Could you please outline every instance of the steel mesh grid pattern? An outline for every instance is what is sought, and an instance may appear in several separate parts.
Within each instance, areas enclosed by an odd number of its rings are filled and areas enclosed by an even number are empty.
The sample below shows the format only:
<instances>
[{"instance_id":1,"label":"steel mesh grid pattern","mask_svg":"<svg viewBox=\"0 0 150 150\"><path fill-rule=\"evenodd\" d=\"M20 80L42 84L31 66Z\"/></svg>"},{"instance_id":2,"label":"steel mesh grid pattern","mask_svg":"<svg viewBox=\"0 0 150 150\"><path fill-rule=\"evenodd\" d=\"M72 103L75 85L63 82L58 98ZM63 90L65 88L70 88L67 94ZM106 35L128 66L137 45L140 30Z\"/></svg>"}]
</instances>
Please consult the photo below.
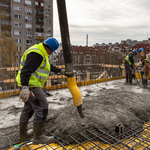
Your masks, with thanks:
<instances>
[{"instance_id":1,"label":"steel mesh grid pattern","mask_svg":"<svg viewBox=\"0 0 150 150\"><path fill-rule=\"evenodd\" d=\"M69 150L99 150L97 149L106 150L145 150L150 149L150 122L148 122L143 125L143 127L139 126L133 129L129 129L123 132L123 134L118 134L114 131L116 130L106 131L92 127L93 128L88 128L81 131L77 131L72 134L71 134L64 138L57 137L55 140L55 143L52 143L48 145L43 144L37 145L32 145L32 141L28 143L26 143L19 149L24 150L64 150L62 149ZM14 149L11 138L10 140L9 138L9 144L11 148L8 150L12 150ZM49 134L52 135L48 130L45 131ZM122 140L119 140L120 135L122 138Z\"/></svg>"}]
</instances>

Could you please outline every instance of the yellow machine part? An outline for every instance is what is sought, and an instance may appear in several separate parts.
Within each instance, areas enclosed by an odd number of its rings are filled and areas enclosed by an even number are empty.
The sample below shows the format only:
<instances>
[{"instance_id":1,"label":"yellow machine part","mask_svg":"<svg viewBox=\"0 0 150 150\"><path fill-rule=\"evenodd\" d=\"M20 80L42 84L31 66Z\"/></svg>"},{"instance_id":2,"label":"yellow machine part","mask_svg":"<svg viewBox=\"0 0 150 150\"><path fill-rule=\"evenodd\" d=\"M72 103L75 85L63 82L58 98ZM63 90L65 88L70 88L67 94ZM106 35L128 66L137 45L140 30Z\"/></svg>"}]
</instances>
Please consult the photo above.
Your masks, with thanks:
<instances>
[{"instance_id":1,"label":"yellow machine part","mask_svg":"<svg viewBox=\"0 0 150 150\"><path fill-rule=\"evenodd\" d=\"M77 86L75 77L70 77L72 78L67 78L67 80L68 88L73 97L74 106L76 107L82 105L82 96L80 91L78 87Z\"/></svg>"}]
</instances>

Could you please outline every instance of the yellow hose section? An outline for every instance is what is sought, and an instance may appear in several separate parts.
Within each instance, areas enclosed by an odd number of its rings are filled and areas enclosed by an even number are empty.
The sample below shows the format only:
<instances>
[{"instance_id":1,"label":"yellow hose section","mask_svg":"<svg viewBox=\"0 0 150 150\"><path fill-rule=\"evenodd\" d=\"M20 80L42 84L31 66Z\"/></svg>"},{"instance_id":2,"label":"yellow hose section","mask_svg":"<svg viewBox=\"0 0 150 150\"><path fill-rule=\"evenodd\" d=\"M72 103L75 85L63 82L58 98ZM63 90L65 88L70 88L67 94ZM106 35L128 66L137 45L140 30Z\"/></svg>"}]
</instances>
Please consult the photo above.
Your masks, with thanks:
<instances>
[{"instance_id":1,"label":"yellow hose section","mask_svg":"<svg viewBox=\"0 0 150 150\"><path fill-rule=\"evenodd\" d=\"M82 96L80 91L78 87L77 86L75 77L70 77L72 78L67 78L67 80L68 88L73 97L74 106L76 107L81 105L82 103Z\"/></svg>"},{"instance_id":2,"label":"yellow hose section","mask_svg":"<svg viewBox=\"0 0 150 150\"><path fill-rule=\"evenodd\" d=\"M135 74L137 79L141 79L141 73L137 73Z\"/></svg>"}]
</instances>

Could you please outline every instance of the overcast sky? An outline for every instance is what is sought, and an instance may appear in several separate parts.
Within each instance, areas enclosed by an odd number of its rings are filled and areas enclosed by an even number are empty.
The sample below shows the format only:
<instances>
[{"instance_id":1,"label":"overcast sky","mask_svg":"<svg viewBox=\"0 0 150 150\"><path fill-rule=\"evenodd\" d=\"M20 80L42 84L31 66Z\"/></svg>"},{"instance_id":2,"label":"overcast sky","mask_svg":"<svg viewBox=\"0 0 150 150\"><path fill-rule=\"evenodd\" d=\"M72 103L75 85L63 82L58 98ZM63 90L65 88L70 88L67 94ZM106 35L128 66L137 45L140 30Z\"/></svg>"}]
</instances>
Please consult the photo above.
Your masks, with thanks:
<instances>
[{"instance_id":1,"label":"overcast sky","mask_svg":"<svg viewBox=\"0 0 150 150\"><path fill-rule=\"evenodd\" d=\"M68 21L70 34L70 38L71 44L75 45L79 45L86 46L86 36L88 33L88 45L91 46L96 43L110 43L121 42L121 40L131 39L134 40L143 40L147 39L147 35L150 39L150 0L66 0L67 13L68 17ZM54 37L58 39L61 43L60 31L56 1L54 0Z\"/></svg>"}]
</instances>

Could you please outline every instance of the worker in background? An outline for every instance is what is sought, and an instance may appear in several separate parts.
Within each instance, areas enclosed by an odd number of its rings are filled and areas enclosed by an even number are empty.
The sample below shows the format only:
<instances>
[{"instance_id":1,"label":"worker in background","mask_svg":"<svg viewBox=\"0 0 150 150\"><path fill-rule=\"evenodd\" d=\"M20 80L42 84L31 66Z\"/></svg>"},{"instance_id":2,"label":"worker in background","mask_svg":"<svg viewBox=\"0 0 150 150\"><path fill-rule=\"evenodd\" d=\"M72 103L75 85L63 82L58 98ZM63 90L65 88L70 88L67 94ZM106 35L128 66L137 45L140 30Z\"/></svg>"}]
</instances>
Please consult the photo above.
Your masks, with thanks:
<instances>
[{"instance_id":1,"label":"worker in background","mask_svg":"<svg viewBox=\"0 0 150 150\"><path fill-rule=\"evenodd\" d=\"M56 53L56 51L59 46L59 45L58 41L54 38L49 38L42 43L36 44L27 49L24 53L21 59L20 68L17 75L16 80L18 84L18 86L23 88L22 89L20 95L20 100L21 98L24 103L24 107L21 113L20 118L20 129L19 133L20 137L20 141L25 141L30 135L27 131L27 125L30 118L32 117L33 113L35 114L33 124L33 144L44 144L54 142L54 137L52 136L48 137L43 134L44 130L44 128L45 120L48 114L48 103L45 95L42 89L50 73L50 71L52 71L63 74L63 70L57 68L50 64L48 56L52 54L53 52Z\"/></svg>"},{"instance_id":2,"label":"worker in background","mask_svg":"<svg viewBox=\"0 0 150 150\"><path fill-rule=\"evenodd\" d=\"M132 84L132 78L134 74L135 76L134 72L135 74L134 67L134 56L137 55L137 51L135 50L131 51L133 52L128 53L128 54L125 59L125 63L126 77L126 83L128 83Z\"/></svg>"},{"instance_id":3,"label":"worker in background","mask_svg":"<svg viewBox=\"0 0 150 150\"><path fill-rule=\"evenodd\" d=\"M142 82L144 86L146 86L148 81L149 67L149 61L148 54L147 56L143 48L140 48L139 51L140 58L141 64L142 65L141 72Z\"/></svg>"}]
</instances>

